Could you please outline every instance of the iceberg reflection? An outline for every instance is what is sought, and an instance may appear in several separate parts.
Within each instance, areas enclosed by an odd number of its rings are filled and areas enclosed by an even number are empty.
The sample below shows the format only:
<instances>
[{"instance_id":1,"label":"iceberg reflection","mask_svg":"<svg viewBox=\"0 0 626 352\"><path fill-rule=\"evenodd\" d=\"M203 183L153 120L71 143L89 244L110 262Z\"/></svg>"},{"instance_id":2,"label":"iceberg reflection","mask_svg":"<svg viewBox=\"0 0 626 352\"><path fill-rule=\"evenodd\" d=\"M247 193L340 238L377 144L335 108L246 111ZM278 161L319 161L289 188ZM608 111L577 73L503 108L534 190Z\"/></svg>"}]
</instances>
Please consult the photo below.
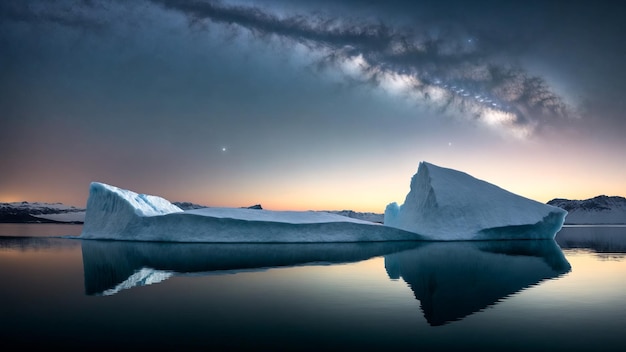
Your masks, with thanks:
<instances>
[{"instance_id":1,"label":"iceberg reflection","mask_svg":"<svg viewBox=\"0 0 626 352\"><path fill-rule=\"evenodd\" d=\"M384 255L385 268L390 279L404 279L420 303L424 316L430 325L435 326L458 320L496 304L506 297L546 280L556 278L570 271L571 266L554 240L478 241L446 242L388 242L272 244L227 244L109 241L88 240L81 243L85 278L85 290L87 295L112 295L129 288L157 283L176 275L207 275L226 272L235 272L304 265L320 265L356 262Z\"/></svg>"},{"instance_id":2,"label":"iceberg reflection","mask_svg":"<svg viewBox=\"0 0 626 352\"><path fill-rule=\"evenodd\" d=\"M385 267L390 278L397 279L402 278L410 287L421 304L421 308L428 323L434 327L458 320L488 307L517 292L546 280L558 277L570 271L571 266L554 240L542 240L522 241L511 241L431 242L412 250L385 256Z\"/></svg>"},{"instance_id":3,"label":"iceberg reflection","mask_svg":"<svg viewBox=\"0 0 626 352\"><path fill-rule=\"evenodd\" d=\"M184 275L196 273L228 272L259 270L270 268L302 265L346 263L360 261L422 246L425 242L402 242L398 241L382 242L273 244L237 243L183 243L86 240L81 242L85 280L85 290L87 295L110 295L129 288L157 283L175 275Z\"/></svg>"}]
</instances>

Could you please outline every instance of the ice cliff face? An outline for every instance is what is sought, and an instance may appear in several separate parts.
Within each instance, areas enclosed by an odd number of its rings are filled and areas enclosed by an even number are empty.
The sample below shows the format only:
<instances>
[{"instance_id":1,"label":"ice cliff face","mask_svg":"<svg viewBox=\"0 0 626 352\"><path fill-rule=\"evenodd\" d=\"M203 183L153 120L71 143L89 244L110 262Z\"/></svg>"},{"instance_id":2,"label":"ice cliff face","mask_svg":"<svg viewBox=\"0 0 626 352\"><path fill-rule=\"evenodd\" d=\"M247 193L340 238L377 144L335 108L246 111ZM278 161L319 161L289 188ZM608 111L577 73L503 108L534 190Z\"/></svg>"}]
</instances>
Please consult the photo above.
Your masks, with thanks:
<instances>
[{"instance_id":1,"label":"ice cliff face","mask_svg":"<svg viewBox=\"0 0 626 352\"><path fill-rule=\"evenodd\" d=\"M411 187L403 205L392 203L386 207L384 219L385 225L417 233L433 240L475 240L498 239L528 239L553 238L561 227L566 214L565 210L519 196L487 182L475 178L463 172L436 166L422 161L411 181Z\"/></svg>"}]
</instances>

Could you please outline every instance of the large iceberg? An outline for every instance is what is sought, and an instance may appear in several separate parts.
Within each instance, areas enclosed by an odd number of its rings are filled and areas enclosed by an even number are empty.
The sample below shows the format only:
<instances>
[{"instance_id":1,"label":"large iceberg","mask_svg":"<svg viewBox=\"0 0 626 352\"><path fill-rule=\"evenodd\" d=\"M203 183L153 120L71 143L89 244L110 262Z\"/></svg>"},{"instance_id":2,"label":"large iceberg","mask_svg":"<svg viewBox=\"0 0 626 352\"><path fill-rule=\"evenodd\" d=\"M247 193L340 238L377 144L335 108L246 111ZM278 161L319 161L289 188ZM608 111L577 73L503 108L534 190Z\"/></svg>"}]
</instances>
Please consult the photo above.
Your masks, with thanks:
<instances>
[{"instance_id":1,"label":"large iceberg","mask_svg":"<svg viewBox=\"0 0 626 352\"><path fill-rule=\"evenodd\" d=\"M407 241L424 239L421 235L389 227L376 223L325 212L307 211L276 211L242 208L203 208L184 211L163 198L155 196L140 194L103 183L91 182L83 231L79 237L83 239L99 239L145 241L240 243L352 242L379 241Z\"/></svg>"},{"instance_id":2,"label":"large iceberg","mask_svg":"<svg viewBox=\"0 0 626 352\"><path fill-rule=\"evenodd\" d=\"M441 167L425 162L420 162L417 172L412 178L409 192L406 197L404 204L400 206L395 202L388 205L385 210L384 225L420 234L431 240L476 240L499 239L553 239L562 226L567 212L560 208L544 204L512 193L492 184L475 178L463 172Z\"/></svg>"},{"instance_id":3,"label":"large iceberg","mask_svg":"<svg viewBox=\"0 0 626 352\"><path fill-rule=\"evenodd\" d=\"M326 212L306 211L275 211L245 208L199 208L185 211L161 197L136 193L95 181L91 184L84 224L80 238L145 241L253 243L344 242L433 240L438 241L456 240L523 239L553 239L562 226L568 211L519 196L462 172L422 162L411 181L411 188L402 207L393 202L386 207L383 224Z\"/></svg>"}]
</instances>

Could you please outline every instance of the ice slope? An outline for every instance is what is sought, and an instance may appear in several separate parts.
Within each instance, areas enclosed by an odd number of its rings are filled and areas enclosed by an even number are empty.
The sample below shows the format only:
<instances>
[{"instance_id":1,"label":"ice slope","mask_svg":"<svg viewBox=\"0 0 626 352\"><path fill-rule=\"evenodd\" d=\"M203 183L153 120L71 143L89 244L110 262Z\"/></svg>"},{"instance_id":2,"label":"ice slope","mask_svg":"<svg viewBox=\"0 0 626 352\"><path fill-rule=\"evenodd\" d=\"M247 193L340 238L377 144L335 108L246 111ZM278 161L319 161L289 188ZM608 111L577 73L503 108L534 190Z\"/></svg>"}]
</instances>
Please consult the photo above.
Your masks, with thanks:
<instances>
[{"instance_id":1,"label":"ice slope","mask_svg":"<svg viewBox=\"0 0 626 352\"><path fill-rule=\"evenodd\" d=\"M256 209L238 208L207 208L184 211L162 198L154 196L139 194L102 183L93 182L90 187L85 220L80 238L87 239L101 239L147 241L198 242L284 243L295 242L350 242L373 241L416 240L423 239L421 235L384 226L380 224L323 212L272 211Z\"/></svg>"},{"instance_id":2,"label":"ice slope","mask_svg":"<svg viewBox=\"0 0 626 352\"><path fill-rule=\"evenodd\" d=\"M487 182L475 178L463 172L441 167L425 162L420 162L417 173L412 177L410 189L402 206L392 202L385 208L384 225L418 233L432 240L474 240L497 239L552 239L561 227L567 212L562 209L519 196Z\"/></svg>"}]
</instances>

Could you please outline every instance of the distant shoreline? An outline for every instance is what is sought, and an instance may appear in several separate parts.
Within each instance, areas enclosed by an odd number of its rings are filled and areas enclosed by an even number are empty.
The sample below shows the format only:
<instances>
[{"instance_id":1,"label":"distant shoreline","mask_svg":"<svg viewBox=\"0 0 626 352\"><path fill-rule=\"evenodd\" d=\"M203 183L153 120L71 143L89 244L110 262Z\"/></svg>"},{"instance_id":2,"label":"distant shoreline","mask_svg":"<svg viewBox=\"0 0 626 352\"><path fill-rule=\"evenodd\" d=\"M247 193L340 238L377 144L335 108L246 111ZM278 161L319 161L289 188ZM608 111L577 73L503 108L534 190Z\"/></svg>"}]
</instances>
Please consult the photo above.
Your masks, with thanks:
<instances>
[{"instance_id":1,"label":"distant shoreline","mask_svg":"<svg viewBox=\"0 0 626 352\"><path fill-rule=\"evenodd\" d=\"M600 223L594 224L595 223L587 224L567 224L567 223L562 226L564 227L626 227L626 223L612 224L604 224Z\"/></svg>"},{"instance_id":2,"label":"distant shoreline","mask_svg":"<svg viewBox=\"0 0 626 352\"><path fill-rule=\"evenodd\" d=\"M57 224L68 225L66 224L75 225L82 225L85 223L76 221L68 222L49 220L40 218L38 221L6 221L0 220L0 224ZM610 224L599 223L577 224L571 224L565 223L562 227L626 227L626 223Z\"/></svg>"}]
</instances>

